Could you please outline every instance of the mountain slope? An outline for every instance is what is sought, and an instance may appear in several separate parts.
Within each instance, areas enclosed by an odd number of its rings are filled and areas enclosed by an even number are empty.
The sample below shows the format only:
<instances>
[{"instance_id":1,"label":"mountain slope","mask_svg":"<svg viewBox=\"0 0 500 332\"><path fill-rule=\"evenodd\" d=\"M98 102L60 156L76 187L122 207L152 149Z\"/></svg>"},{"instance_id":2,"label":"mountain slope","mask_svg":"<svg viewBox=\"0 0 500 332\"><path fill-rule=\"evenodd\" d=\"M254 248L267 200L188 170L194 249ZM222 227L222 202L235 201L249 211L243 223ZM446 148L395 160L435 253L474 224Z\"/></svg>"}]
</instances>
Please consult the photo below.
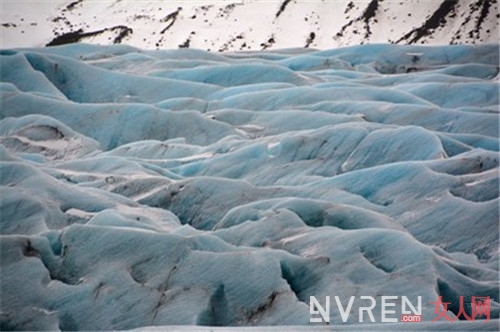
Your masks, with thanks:
<instances>
[{"instance_id":1,"label":"mountain slope","mask_svg":"<svg viewBox=\"0 0 500 332\"><path fill-rule=\"evenodd\" d=\"M86 0L45 2L19 2L2 0L2 47L13 47L55 45L71 42L83 42L105 44L125 43L147 49L189 47L215 51L273 49L293 47L309 47L322 49L355 44L389 42L407 44L467 44L497 42L499 18L497 0L487 1L479 0L475 1L453 0L400 2L383 0L361 1L305 1L295 0L273 1L166 1L96 1Z\"/></svg>"}]
</instances>

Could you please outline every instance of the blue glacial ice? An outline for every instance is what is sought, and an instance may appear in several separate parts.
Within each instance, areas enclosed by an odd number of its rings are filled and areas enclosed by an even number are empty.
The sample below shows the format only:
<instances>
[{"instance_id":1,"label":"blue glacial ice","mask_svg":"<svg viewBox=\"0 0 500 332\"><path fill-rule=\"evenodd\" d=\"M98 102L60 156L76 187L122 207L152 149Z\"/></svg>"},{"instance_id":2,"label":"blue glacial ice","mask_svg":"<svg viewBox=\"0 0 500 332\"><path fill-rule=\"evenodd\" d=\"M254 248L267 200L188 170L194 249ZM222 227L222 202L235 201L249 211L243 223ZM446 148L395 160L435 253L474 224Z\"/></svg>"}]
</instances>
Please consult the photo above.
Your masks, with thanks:
<instances>
[{"instance_id":1,"label":"blue glacial ice","mask_svg":"<svg viewBox=\"0 0 500 332\"><path fill-rule=\"evenodd\" d=\"M321 51L300 49L214 54L192 49L148 51L122 45L104 46L77 44L46 48L1 50L0 190L1 299L0 326L2 330L114 330L189 325L225 326L310 325L310 298L340 297L342 304L357 296L346 323L335 305L330 308L331 325L337 330L385 329L497 330L499 322L499 45L422 47L418 46L368 45ZM422 324L383 324L379 307L373 311L376 324L359 320L360 296L422 298ZM448 317L458 316L460 295L469 303L474 295L491 297L490 320L430 322L436 317L432 303L439 297L450 303ZM401 315L401 307L396 305L394 318Z\"/></svg>"}]
</instances>

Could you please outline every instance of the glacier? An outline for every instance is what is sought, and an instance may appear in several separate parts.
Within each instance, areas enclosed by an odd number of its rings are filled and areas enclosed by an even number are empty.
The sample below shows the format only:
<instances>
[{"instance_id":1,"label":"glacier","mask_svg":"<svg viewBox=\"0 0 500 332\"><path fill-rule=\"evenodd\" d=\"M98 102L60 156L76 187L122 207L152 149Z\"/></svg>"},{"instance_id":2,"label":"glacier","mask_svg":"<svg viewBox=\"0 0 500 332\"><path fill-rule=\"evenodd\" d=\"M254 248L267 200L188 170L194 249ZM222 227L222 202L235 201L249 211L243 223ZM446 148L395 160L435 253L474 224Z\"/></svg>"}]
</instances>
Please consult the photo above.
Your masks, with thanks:
<instances>
[{"instance_id":1,"label":"glacier","mask_svg":"<svg viewBox=\"0 0 500 332\"><path fill-rule=\"evenodd\" d=\"M0 191L1 299L0 322L1 330L67 330L190 329L196 326L319 328L323 325L310 322L310 298L339 297L344 305L356 295L349 319L345 323L333 301L330 311L330 326L337 330L497 330L499 325L499 45L455 46L407 46L384 44L363 45L326 50L302 49L216 53L193 49L145 50L125 45L72 44L52 47L1 50ZM422 297L422 323L381 323L380 306L373 311L375 324L367 316L359 323L360 296L372 296L380 304L381 296ZM459 297L465 298L465 313L471 315L471 302L474 296L491 297L490 319L465 320L459 313ZM447 318L437 321L434 303L439 296L449 304ZM394 318L402 314L398 304Z\"/></svg>"}]
</instances>

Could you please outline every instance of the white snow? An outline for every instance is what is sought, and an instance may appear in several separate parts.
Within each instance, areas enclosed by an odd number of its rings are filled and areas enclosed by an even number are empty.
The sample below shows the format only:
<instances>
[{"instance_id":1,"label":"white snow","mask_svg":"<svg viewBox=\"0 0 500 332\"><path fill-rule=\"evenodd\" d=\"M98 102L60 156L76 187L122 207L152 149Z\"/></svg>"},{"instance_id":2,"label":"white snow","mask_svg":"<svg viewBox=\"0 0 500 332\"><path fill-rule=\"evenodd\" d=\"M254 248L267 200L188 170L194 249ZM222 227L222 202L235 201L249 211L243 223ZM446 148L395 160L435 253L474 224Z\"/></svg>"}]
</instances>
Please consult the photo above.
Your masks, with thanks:
<instances>
[{"instance_id":1,"label":"white snow","mask_svg":"<svg viewBox=\"0 0 500 332\"><path fill-rule=\"evenodd\" d=\"M117 26L132 29L120 42L148 49L163 49L176 48L182 45L206 50L217 51L276 49L305 46L322 49L364 43L378 43L397 42L408 33L425 25L426 21L432 17L446 1L430 1L426 0L406 1L295 0L289 2L278 17L279 9L285 1L237 0L161 1L70 1L30 1L2 0L2 33L1 48L44 46L58 36L80 30L85 34L107 29L103 33L83 38L83 42L103 44L112 44L123 29L111 29ZM446 14L436 27L429 27L429 34L417 39L415 43L435 44L452 43L498 43L498 2L490 1L485 16L481 17L485 5L480 1L458 1L451 11ZM373 16L369 15L371 3L378 3ZM409 38L399 42L406 43L415 37L415 33Z\"/></svg>"}]
</instances>

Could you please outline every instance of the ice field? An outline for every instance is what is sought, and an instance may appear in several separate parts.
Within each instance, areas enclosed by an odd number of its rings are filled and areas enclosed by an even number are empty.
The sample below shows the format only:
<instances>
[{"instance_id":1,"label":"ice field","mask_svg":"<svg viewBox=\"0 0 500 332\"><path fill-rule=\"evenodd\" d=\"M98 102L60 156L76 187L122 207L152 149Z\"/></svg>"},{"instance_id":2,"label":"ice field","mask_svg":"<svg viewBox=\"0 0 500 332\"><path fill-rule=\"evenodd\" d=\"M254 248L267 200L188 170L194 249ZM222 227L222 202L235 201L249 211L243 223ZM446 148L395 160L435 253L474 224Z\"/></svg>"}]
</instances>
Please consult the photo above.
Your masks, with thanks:
<instances>
[{"instance_id":1,"label":"ice field","mask_svg":"<svg viewBox=\"0 0 500 332\"><path fill-rule=\"evenodd\" d=\"M117 330L188 325L219 326L318 325L310 322L310 295L322 300L331 296L330 323L337 330L497 330L499 326L499 45L465 46L425 46L365 45L327 50L295 49L215 54L193 49L147 51L123 45L107 46L75 44L45 48L1 50L0 193L0 267L1 295L0 326L1 330ZM422 297L422 323L381 323L381 296ZM448 304L448 317L459 315L459 298L464 297L468 316L473 295L491 297L490 321L433 321L438 295ZM373 324L366 313L361 324L359 308L367 306L360 296L370 296L377 300ZM333 299L337 295L345 308L351 296L356 297L346 323ZM392 317L401 317L401 307L396 300Z\"/></svg>"}]
</instances>

